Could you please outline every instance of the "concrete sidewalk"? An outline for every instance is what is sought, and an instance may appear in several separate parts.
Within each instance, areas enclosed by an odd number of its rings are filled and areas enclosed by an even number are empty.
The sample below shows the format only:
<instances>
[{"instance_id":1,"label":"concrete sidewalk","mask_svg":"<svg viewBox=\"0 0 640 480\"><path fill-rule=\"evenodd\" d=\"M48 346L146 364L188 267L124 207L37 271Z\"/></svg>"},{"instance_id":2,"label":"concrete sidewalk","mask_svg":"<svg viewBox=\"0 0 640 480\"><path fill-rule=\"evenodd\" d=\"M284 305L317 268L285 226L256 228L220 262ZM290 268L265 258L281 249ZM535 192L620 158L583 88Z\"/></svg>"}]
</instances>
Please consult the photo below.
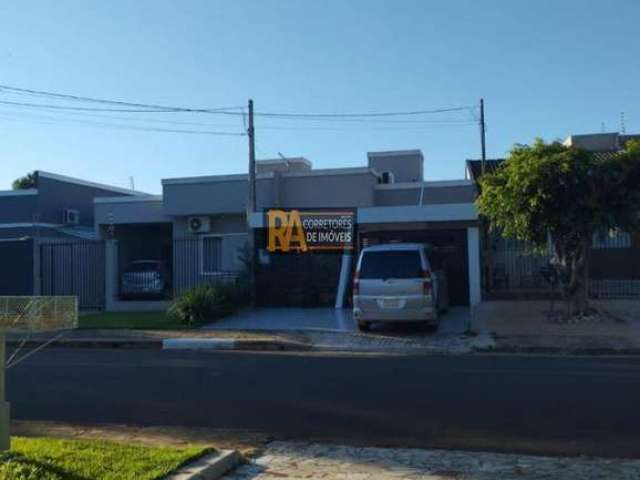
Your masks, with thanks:
<instances>
[{"instance_id":1,"label":"concrete sidewalk","mask_svg":"<svg viewBox=\"0 0 640 480\"><path fill-rule=\"evenodd\" d=\"M496 340L494 351L508 353L596 354L625 354L640 355L640 300L626 300L592 301L592 305L607 315L580 320L570 319L565 321L549 314L552 306L551 301L485 301L475 311L477 321L483 324ZM564 305L557 301L553 305L554 312L562 309Z\"/></svg>"},{"instance_id":2,"label":"concrete sidewalk","mask_svg":"<svg viewBox=\"0 0 640 480\"><path fill-rule=\"evenodd\" d=\"M520 480L524 478L532 480L554 479L571 480L596 479L640 479L640 460L606 459L581 457L573 458L436 450L365 448L315 443L289 442L274 442L268 445L262 456L223 477L226 480L269 480L287 478L293 479L352 480L449 480L453 479L476 480Z\"/></svg>"}]
</instances>

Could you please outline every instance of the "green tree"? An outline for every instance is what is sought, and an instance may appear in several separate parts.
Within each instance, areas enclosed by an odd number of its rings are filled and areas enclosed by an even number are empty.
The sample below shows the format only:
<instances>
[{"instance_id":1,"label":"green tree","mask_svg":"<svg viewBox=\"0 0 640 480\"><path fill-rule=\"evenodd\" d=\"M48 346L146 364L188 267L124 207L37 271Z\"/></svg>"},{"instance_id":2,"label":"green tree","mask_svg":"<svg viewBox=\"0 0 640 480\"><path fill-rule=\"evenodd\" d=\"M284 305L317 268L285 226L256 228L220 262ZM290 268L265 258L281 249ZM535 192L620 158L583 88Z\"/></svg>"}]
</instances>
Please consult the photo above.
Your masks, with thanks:
<instances>
[{"instance_id":1,"label":"green tree","mask_svg":"<svg viewBox=\"0 0 640 480\"><path fill-rule=\"evenodd\" d=\"M491 227L505 236L527 242L540 250L545 249L550 241L555 253L555 261L568 279L566 293L571 306L570 315L585 314L588 310L589 256L593 235L602 232L612 232L619 229L629 232L636 232L640 224L640 142L629 142L625 150L617 154L601 156L573 147L567 147L557 142L547 144L538 139L532 146L516 145L504 163L495 173L484 176L480 179L481 193L477 200L478 211L489 220Z\"/></svg>"},{"instance_id":2,"label":"green tree","mask_svg":"<svg viewBox=\"0 0 640 480\"><path fill-rule=\"evenodd\" d=\"M17 179L13 181L12 186L12 190L18 190L36 188L37 179L36 172L31 172L24 176Z\"/></svg>"}]
</instances>

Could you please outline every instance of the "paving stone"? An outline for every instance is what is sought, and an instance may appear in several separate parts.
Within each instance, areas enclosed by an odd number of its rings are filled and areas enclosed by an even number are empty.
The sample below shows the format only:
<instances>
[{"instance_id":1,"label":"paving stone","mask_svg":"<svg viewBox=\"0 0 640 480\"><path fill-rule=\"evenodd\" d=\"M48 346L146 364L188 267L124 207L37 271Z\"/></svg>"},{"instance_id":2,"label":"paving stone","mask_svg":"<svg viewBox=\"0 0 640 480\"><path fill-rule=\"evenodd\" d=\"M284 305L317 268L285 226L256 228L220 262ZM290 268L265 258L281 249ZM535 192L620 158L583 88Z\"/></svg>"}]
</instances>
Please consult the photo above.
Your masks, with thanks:
<instances>
[{"instance_id":1,"label":"paving stone","mask_svg":"<svg viewBox=\"0 0 640 480\"><path fill-rule=\"evenodd\" d=\"M225 476L224 480L273 480L278 479L305 480L546 480L551 479L574 480L614 480L619 479L640 480L640 460L608 459L580 457L576 458L562 458L538 456L435 450L367 448L298 442L274 442L268 445L263 456Z\"/></svg>"}]
</instances>

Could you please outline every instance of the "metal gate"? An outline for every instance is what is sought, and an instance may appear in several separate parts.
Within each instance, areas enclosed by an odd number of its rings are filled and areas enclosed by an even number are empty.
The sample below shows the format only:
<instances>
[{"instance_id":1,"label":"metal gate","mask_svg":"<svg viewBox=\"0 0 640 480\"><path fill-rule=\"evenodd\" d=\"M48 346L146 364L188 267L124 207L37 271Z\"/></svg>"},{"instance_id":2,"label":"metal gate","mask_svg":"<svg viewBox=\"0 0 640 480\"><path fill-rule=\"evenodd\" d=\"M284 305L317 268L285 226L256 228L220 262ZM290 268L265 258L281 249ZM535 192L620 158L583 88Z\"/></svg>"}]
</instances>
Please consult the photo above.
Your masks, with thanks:
<instances>
[{"instance_id":1,"label":"metal gate","mask_svg":"<svg viewBox=\"0 0 640 480\"><path fill-rule=\"evenodd\" d=\"M79 309L84 310L99 310L104 308L105 304L105 243L101 241L81 241L79 242L49 243L40 245L40 265L41 291L42 295L67 295L77 296Z\"/></svg>"},{"instance_id":2,"label":"metal gate","mask_svg":"<svg viewBox=\"0 0 640 480\"><path fill-rule=\"evenodd\" d=\"M33 260L34 252L32 239L2 239L0 242L0 296L28 296L33 295L33 281L34 275L33 266Z\"/></svg>"}]
</instances>

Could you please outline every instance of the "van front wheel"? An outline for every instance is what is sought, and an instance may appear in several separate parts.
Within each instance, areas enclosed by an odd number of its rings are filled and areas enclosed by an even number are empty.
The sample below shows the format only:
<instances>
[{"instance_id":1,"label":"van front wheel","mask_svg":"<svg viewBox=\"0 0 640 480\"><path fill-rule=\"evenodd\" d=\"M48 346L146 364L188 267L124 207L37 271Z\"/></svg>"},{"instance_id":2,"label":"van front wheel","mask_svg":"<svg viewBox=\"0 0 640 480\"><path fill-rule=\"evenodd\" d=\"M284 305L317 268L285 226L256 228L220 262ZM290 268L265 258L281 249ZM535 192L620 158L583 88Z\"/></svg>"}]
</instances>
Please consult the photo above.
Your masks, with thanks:
<instances>
[{"instance_id":1,"label":"van front wheel","mask_svg":"<svg viewBox=\"0 0 640 480\"><path fill-rule=\"evenodd\" d=\"M364 321L358 321L358 329L361 331L368 331L370 328L370 322Z\"/></svg>"}]
</instances>

